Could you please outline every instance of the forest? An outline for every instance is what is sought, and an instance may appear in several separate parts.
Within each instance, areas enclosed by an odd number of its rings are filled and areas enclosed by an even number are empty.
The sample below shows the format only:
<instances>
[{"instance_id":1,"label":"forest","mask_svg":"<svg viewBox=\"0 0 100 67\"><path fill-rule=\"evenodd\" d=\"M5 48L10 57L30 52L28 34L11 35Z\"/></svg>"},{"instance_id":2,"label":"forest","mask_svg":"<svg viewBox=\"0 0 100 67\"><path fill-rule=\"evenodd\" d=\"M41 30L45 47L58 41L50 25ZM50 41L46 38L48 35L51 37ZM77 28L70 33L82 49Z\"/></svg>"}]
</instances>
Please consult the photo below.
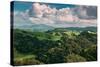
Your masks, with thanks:
<instances>
[{"instance_id":1,"label":"forest","mask_svg":"<svg viewBox=\"0 0 100 67\"><path fill-rule=\"evenodd\" d=\"M29 65L46 64L63 63L81 62L94 61L98 60L97 59L97 32L95 31L86 31L88 30L80 31L76 31L64 29L65 30L61 29L56 29L48 31L43 32L35 31L25 30L17 29L13 29L13 46L14 60L13 58L14 65Z\"/></svg>"}]
</instances>

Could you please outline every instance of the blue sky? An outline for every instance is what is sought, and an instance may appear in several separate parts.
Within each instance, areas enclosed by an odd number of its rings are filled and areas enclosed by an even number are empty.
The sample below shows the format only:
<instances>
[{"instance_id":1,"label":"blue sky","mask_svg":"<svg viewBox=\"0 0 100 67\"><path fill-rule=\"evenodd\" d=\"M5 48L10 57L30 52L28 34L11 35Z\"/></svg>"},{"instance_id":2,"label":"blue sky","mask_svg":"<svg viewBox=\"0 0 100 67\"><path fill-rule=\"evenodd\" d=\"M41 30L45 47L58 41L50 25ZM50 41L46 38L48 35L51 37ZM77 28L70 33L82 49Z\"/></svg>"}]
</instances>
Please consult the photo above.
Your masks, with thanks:
<instances>
[{"instance_id":1,"label":"blue sky","mask_svg":"<svg viewBox=\"0 0 100 67\"><path fill-rule=\"evenodd\" d=\"M36 2L27 2L19 1L15 1L14 4L14 8L15 12L16 10L20 11L24 11L30 8L31 8L32 4ZM69 7L69 8L73 8L77 5L67 4L59 4L55 3L57 4L49 3L41 3L39 4L44 4L48 5L52 8L54 8L54 7L58 9Z\"/></svg>"}]
</instances>

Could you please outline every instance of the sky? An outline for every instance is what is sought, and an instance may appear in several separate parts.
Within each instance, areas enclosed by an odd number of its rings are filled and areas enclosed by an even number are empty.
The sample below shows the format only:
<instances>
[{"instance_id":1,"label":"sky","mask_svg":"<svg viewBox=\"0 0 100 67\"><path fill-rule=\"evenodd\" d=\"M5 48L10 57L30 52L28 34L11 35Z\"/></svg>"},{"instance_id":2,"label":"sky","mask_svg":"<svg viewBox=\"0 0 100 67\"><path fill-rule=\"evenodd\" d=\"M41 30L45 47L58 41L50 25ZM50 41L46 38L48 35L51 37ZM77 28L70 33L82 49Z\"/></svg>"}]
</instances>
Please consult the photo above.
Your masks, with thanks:
<instances>
[{"instance_id":1,"label":"sky","mask_svg":"<svg viewBox=\"0 0 100 67\"><path fill-rule=\"evenodd\" d=\"M13 12L14 18L14 23L17 25L32 24L42 24L51 26L56 27L86 27L93 26L97 26L97 7L95 6L78 5L66 4L59 4L55 3L57 4L51 3L44 3L40 2L42 3L36 2L38 3L34 2L27 2L19 1L15 1L13 6L14 8Z\"/></svg>"}]
</instances>

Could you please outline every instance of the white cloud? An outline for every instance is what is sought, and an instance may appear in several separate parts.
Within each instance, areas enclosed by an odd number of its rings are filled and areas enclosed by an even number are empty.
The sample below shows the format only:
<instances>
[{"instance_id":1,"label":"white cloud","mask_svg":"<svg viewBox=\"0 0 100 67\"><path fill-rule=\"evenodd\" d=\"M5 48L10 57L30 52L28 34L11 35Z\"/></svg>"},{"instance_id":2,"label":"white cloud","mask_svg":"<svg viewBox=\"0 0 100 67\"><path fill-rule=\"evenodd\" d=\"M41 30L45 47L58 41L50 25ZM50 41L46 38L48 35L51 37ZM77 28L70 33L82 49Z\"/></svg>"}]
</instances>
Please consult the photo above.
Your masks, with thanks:
<instances>
[{"instance_id":1,"label":"white cloud","mask_svg":"<svg viewBox=\"0 0 100 67\"><path fill-rule=\"evenodd\" d=\"M27 23L40 24L44 24L53 26L58 27L62 26L63 27L68 27L68 25L71 26L96 26L97 22L96 19L91 18L90 20L91 16L87 14L87 9L89 8L85 8L80 6L81 7L71 8L60 8L62 9L51 8L50 6L43 4L35 3L34 2L31 8L32 9L28 9L24 12L18 11L20 12L16 11L14 13L14 19L15 17L14 22L17 23L24 23L22 22Z\"/></svg>"},{"instance_id":2,"label":"white cloud","mask_svg":"<svg viewBox=\"0 0 100 67\"><path fill-rule=\"evenodd\" d=\"M73 12L76 13L79 18L84 19L96 19L97 17L97 7L95 6L79 6L75 8L74 7Z\"/></svg>"},{"instance_id":3,"label":"white cloud","mask_svg":"<svg viewBox=\"0 0 100 67\"><path fill-rule=\"evenodd\" d=\"M28 18L33 22L31 23L38 24L44 24L49 25L50 24L54 24L54 21L51 20L47 18Z\"/></svg>"},{"instance_id":4,"label":"white cloud","mask_svg":"<svg viewBox=\"0 0 100 67\"><path fill-rule=\"evenodd\" d=\"M55 8L50 8L49 6L45 5L46 4L41 5L38 3L34 3L32 6L32 7L31 11L32 9L31 13L33 13L30 15L34 15L30 17L32 18L30 18L33 23L35 19L36 22L37 19L43 21L42 23L46 23L45 22L49 24L52 23L56 23L56 21L57 21L61 22L59 21L63 22L67 22L65 23L70 22L75 22L76 19L75 16L72 15L71 12L70 8L63 8L58 10ZM37 18L34 18L35 17ZM41 18L42 18L42 19L41 20ZM78 20L78 19L77 18L77 20Z\"/></svg>"}]
</instances>

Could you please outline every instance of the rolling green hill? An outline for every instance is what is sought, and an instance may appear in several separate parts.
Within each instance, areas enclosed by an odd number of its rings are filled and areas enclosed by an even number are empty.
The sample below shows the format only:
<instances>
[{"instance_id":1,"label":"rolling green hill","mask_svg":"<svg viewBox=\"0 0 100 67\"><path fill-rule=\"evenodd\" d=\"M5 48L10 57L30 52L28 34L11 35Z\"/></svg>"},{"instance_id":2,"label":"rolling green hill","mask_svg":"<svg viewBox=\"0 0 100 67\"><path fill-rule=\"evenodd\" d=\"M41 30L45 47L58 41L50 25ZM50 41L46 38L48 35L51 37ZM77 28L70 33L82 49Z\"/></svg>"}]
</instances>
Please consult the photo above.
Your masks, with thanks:
<instances>
[{"instance_id":1,"label":"rolling green hill","mask_svg":"<svg viewBox=\"0 0 100 67\"><path fill-rule=\"evenodd\" d=\"M26 30L18 29L14 29L13 32L13 45L14 59L13 57L14 61L14 65L28 65L33 64L31 65L35 64L33 65L40 64L47 64L56 63L77 62L94 61L98 60L97 59L97 33L92 31L86 31L86 30L84 31L80 30L83 32L69 30L66 28L56 28L56 29L48 31L42 32L37 31L37 32Z\"/></svg>"}]
</instances>

